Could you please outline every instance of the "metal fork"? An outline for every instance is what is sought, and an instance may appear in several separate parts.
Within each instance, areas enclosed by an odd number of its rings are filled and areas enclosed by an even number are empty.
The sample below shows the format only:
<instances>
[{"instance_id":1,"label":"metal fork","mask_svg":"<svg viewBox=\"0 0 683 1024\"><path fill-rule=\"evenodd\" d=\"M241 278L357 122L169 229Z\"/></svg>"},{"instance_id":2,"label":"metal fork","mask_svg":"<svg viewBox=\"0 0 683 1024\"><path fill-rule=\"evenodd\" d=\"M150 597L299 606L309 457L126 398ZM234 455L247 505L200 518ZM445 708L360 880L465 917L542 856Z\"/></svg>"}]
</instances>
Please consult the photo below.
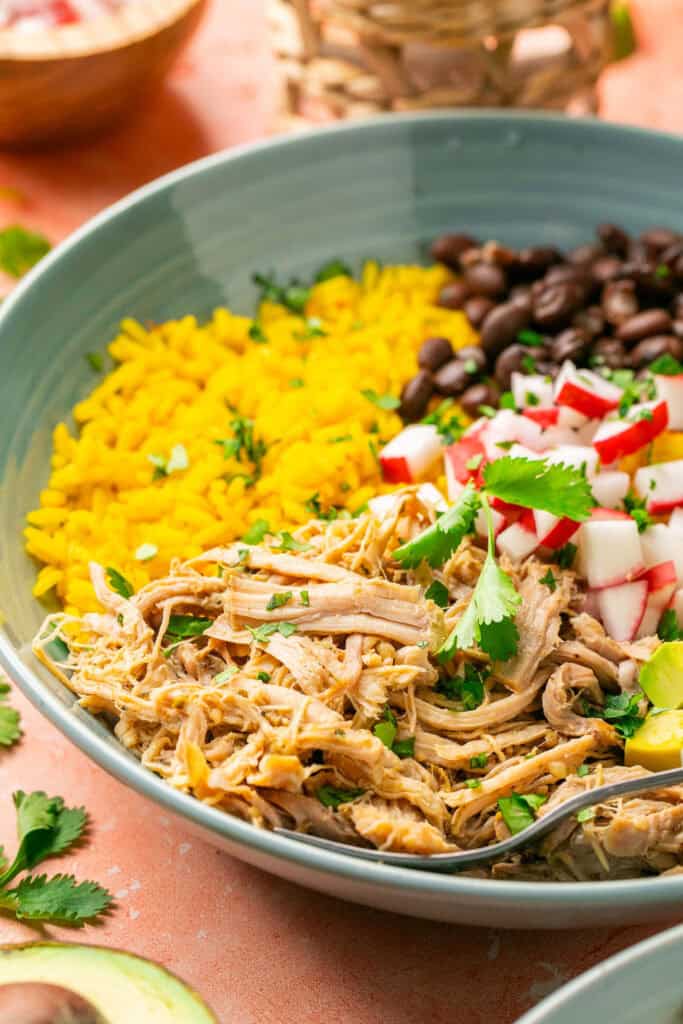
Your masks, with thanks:
<instances>
[{"instance_id":1,"label":"metal fork","mask_svg":"<svg viewBox=\"0 0 683 1024\"><path fill-rule=\"evenodd\" d=\"M595 787L577 795L566 801L536 820L525 829L507 839L482 848L444 854L422 855L379 850L361 847L286 829L276 827L275 831L295 841L360 859L420 870L447 871L484 866L520 850L546 836L562 822L581 810L623 795L647 792L677 784L683 784L683 767L641 777Z\"/></svg>"}]
</instances>

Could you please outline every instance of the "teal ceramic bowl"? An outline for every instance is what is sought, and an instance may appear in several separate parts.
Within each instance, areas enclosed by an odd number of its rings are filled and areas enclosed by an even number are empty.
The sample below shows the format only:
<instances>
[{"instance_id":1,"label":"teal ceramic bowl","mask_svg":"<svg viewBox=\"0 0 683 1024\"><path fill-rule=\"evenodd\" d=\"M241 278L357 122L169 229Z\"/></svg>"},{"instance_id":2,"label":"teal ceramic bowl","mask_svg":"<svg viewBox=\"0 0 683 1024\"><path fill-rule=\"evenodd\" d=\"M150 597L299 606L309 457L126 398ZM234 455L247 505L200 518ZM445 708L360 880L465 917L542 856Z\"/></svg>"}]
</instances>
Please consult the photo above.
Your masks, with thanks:
<instances>
[{"instance_id":1,"label":"teal ceramic bowl","mask_svg":"<svg viewBox=\"0 0 683 1024\"><path fill-rule=\"evenodd\" d=\"M617 1021L622 1024L679 1024L683 1017L683 974L680 969L683 958L683 927L677 927L655 936L607 960L558 990L519 1020L517 1024L587 1024L604 1024Z\"/></svg>"},{"instance_id":2,"label":"teal ceramic bowl","mask_svg":"<svg viewBox=\"0 0 683 1024\"><path fill-rule=\"evenodd\" d=\"M599 884L538 884L483 880L409 871L311 848L250 826L175 791L139 766L103 725L75 706L71 695L40 667L30 652L30 642L45 612L30 594L35 567L21 549L23 520L47 480L51 429L92 386L92 375L83 356L110 339L123 316L160 321L192 311L202 317L223 302L247 313L256 299L250 276L258 268L304 276L333 256L359 264L366 256L395 261L423 259L427 240L448 228L465 229L515 245L546 242L569 247L591 238L596 224L609 219L637 230L657 223L683 228L683 141L659 134L544 116L480 113L396 117L263 144L212 157L152 184L98 217L53 253L26 280L0 312L0 405L3 427L0 439L0 604L5 622L0 637L0 661L29 697L87 755L126 784L173 812L211 841L251 863L306 886L369 905L442 920L490 926L557 927L604 925L672 917L683 899L683 878L655 878Z\"/></svg>"}]
</instances>

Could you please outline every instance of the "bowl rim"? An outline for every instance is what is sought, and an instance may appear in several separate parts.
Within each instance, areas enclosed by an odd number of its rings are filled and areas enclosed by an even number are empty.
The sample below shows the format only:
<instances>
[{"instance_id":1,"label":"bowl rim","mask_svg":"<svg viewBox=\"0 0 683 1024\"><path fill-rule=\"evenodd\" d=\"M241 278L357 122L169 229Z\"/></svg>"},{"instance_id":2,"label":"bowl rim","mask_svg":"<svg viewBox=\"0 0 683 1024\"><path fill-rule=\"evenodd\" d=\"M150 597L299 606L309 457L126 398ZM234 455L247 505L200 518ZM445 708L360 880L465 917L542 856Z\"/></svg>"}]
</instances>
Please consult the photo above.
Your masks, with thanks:
<instances>
[{"instance_id":1,"label":"bowl rim","mask_svg":"<svg viewBox=\"0 0 683 1024\"><path fill-rule=\"evenodd\" d=\"M0 30L0 61L23 62L77 59L116 51L151 38L188 16L193 9L205 4L205 0L142 0L127 3L118 11L74 24L61 25L41 32L23 34L10 28Z\"/></svg>"},{"instance_id":2,"label":"bowl rim","mask_svg":"<svg viewBox=\"0 0 683 1024\"><path fill-rule=\"evenodd\" d=\"M550 905L569 909L587 901L595 911L611 909L616 903L626 908L669 905L683 896L683 875L590 882L541 882L482 879L428 871L418 871L377 862L369 862L308 845L245 822L172 788L162 779L146 769L122 746L100 736L87 720L74 715L75 704L67 707L21 659L3 624L0 628L0 664L31 702L89 758L135 792L202 829L226 840L308 870L393 891L433 897L461 896L471 903L480 899L489 904L493 900L501 911L525 904L532 908ZM0 339L6 321L62 258L73 253L84 239L99 232L141 202L222 165L246 160L263 153L278 153L304 143L324 147L327 139L345 135L374 137L437 123L485 122L509 130L515 127L542 126L583 136L586 143L595 135L639 141L646 146L656 141L680 146L683 157L683 136L586 118L571 118L539 112L476 109L456 112L446 110L423 113L389 114L357 122L337 124L299 134L249 142L211 154L149 182L98 213L60 243L24 277L0 308Z\"/></svg>"},{"instance_id":3,"label":"bowl rim","mask_svg":"<svg viewBox=\"0 0 683 1024\"><path fill-rule=\"evenodd\" d=\"M517 1024L552 1024L556 1011L570 1009L574 999L590 992L596 986L602 987L616 980L614 976L638 967L642 960L658 954L671 947L679 947L683 953L683 925L678 925L648 938L618 953L599 963L555 991L518 1019Z\"/></svg>"}]
</instances>

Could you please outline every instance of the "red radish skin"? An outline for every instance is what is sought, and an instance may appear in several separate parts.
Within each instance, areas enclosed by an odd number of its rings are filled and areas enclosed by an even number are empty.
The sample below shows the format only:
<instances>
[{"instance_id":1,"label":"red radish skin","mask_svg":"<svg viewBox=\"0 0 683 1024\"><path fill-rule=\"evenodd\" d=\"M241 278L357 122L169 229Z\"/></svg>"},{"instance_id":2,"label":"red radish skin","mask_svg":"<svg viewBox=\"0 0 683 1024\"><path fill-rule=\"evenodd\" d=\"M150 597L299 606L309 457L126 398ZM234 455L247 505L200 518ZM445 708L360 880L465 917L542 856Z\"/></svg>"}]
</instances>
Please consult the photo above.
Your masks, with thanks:
<instances>
[{"instance_id":1,"label":"red radish skin","mask_svg":"<svg viewBox=\"0 0 683 1024\"><path fill-rule=\"evenodd\" d=\"M600 590L634 580L639 576L644 568L642 550L637 525L630 517L621 518L610 517L606 518L593 518L582 524L578 535L579 563L580 572L584 575L590 588Z\"/></svg>"},{"instance_id":2,"label":"red radish skin","mask_svg":"<svg viewBox=\"0 0 683 1024\"><path fill-rule=\"evenodd\" d=\"M634 487L637 494L646 500L646 509L653 515L664 515L679 506L683 506L683 460L676 460L651 466L641 467L636 473L634 479Z\"/></svg>"},{"instance_id":3,"label":"red radish skin","mask_svg":"<svg viewBox=\"0 0 683 1024\"><path fill-rule=\"evenodd\" d=\"M506 528L497 536L497 546L499 551L505 554L514 561L520 561L532 554L540 544L534 528L534 521L532 511L527 509L523 513L519 520Z\"/></svg>"},{"instance_id":4,"label":"red radish skin","mask_svg":"<svg viewBox=\"0 0 683 1024\"><path fill-rule=\"evenodd\" d=\"M597 474L590 484L595 500L602 506L613 509L622 503L630 488L631 480L627 473L619 471L604 471Z\"/></svg>"},{"instance_id":5,"label":"red radish skin","mask_svg":"<svg viewBox=\"0 0 683 1024\"><path fill-rule=\"evenodd\" d=\"M472 480L481 487L483 467L486 461L486 450L482 441L478 435L474 436L465 435L459 441L445 449L444 458L447 466L456 481L462 484ZM479 458L476 469L468 468L468 463L473 466L473 460Z\"/></svg>"},{"instance_id":6,"label":"red radish skin","mask_svg":"<svg viewBox=\"0 0 683 1024\"><path fill-rule=\"evenodd\" d=\"M601 419L610 412L617 408L622 396L622 390L591 371L577 369L571 364L566 364L556 382L555 405L569 407L591 419Z\"/></svg>"},{"instance_id":7,"label":"red radish skin","mask_svg":"<svg viewBox=\"0 0 683 1024\"><path fill-rule=\"evenodd\" d=\"M561 547L571 539L580 527L580 523L565 517L557 517L545 512L534 511L535 530L538 535L540 544L551 549L556 549Z\"/></svg>"},{"instance_id":8,"label":"red radish skin","mask_svg":"<svg viewBox=\"0 0 683 1024\"><path fill-rule=\"evenodd\" d=\"M600 590L597 596L600 617L608 634L620 642L628 642L635 638L646 610L648 590L646 581L641 580L624 583Z\"/></svg>"},{"instance_id":9,"label":"red radish skin","mask_svg":"<svg viewBox=\"0 0 683 1024\"><path fill-rule=\"evenodd\" d=\"M537 407L529 407L522 410L522 414L542 427L544 430L550 427L558 424L559 416L560 411L558 407L545 408Z\"/></svg>"},{"instance_id":10,"label":"red radish skin","mask_svg":"<svg viewBox=\"0 0 683 1024\"><path fill-rule=\"evenodd\" d=\"M610 464L623 457L633 453L648 445L656 437L666 429L668 422L668 409L665 401L645 403L633 407L629 415L635 417L640 412L648 412L651 418L633 419L625 419L604 422L598 429L592 442L603 464Z\"/></svg>"},{"instance_id":11,"label":"red radish skin","mask_svg":"<svg viewBox=\"0 0 683 1024\"><path fill-rule=\"evenodd\" d=\"M381 451L379 459L385 481L391 483L413 483L424 477L439 458L442 450L439 434L434 426L423 424L415 424L405 428L390 441Z\"/></svg>"}]
</instances>

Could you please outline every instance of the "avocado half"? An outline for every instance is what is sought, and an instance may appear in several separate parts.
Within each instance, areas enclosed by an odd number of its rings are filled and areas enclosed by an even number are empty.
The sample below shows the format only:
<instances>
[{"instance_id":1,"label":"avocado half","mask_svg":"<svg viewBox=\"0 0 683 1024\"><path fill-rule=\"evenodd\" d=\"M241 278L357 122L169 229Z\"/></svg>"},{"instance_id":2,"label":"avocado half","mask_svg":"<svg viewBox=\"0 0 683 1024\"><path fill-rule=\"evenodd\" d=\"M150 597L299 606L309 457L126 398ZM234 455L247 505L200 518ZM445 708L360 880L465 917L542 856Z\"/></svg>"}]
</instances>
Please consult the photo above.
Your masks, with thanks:
<instances>
[{"instance_id":1,"label":"avocado half","mask_svg":"<svg viewBox=\"0 0 683 1024\"><path fill-rule=\"evenodd\" d=\"M12 1024L31 1024L35 1021L58 1024L65 1020L86 1024L216 1024L217 1019L195 992L159 965L125 952L97 946L53 943L34 943L0 948L0 1024L12 1020ZM27 1008L40 1000L44 1001L43 1015L27 1016L25 1021L15 1016L5 1018L2 1014L3 988L7 1007L21 1000L21 988L25 985L25 1004Z\"/></svg>"}]
</instances>

